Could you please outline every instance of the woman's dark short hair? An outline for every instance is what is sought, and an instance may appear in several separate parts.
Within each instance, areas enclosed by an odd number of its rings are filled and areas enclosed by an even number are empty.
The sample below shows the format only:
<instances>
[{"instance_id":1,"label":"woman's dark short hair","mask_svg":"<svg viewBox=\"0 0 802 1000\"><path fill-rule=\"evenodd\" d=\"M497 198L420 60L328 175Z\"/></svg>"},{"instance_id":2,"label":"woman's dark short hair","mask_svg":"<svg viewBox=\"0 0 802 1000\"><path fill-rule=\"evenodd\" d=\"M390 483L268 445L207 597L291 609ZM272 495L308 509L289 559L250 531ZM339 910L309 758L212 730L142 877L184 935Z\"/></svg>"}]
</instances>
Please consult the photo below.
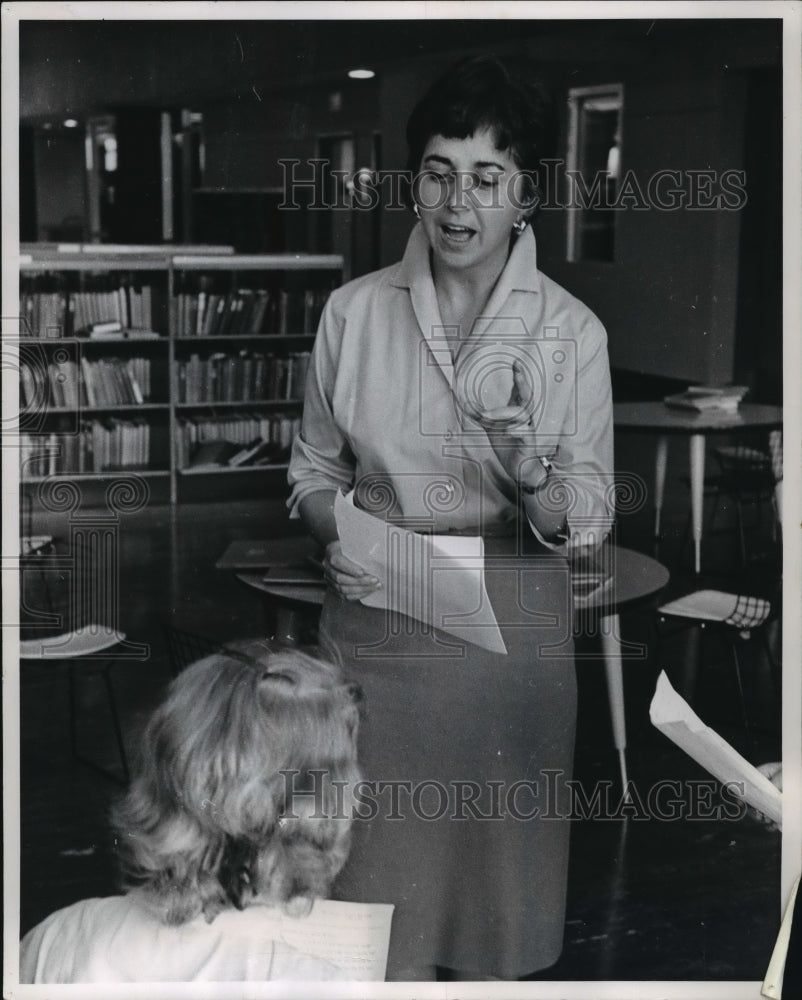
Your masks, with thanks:
<instances>
[{"instance_id":1,"label":"woman's dark short hair","mask_svg":"<svg viewBox=\"0 0 802 1000\"><path fill-rule=\"evenodd\" d=\"M460 139L469 137L478 130L489 128L494 132L497 150L508 152L520 169L531 174L536 183L541 161L553 154L556 138L556 120L552 104L540 86L514 77L496 57L485 55L465 57L453 65L435 81L411 113L406 130L408 149L407 172L411 179L419 172L423 152L428 141L434 135Z\"/></svg>"}]
</instances>

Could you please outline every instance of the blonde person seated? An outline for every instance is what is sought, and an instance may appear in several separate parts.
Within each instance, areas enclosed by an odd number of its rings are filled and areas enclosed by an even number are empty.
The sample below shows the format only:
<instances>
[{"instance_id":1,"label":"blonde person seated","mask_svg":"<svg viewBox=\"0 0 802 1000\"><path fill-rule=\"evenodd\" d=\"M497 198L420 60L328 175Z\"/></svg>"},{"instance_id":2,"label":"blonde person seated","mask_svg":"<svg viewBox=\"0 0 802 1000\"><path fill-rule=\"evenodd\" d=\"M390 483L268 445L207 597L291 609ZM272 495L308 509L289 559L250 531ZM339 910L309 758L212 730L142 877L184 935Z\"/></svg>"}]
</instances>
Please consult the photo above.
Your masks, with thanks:
<instances>
[{"instance_id":1,"label":"blonde person seated","mask_svg":"<svg viewBox=\"0 0 802 1000\"><path fill-rule=\"evenodd\" d=\"M335 964L276 939L276 907L302 919L317 897L327 897L332 881L345 862L350 847L350 795L358 776L356 757L360 689L344 682L333 664L296 650L275 650L260 641L228 649L197 662L173 681L165 700L151 718L144 735L138 769L132 785L113 811L116 843L128 891L124 895L83 900L52 914L22 939L20 957L21 983L320 980L350 978ZM305 776L318 769L320 812L309 806L309 795L297 795Z\"/></svg>"}]
</instances>

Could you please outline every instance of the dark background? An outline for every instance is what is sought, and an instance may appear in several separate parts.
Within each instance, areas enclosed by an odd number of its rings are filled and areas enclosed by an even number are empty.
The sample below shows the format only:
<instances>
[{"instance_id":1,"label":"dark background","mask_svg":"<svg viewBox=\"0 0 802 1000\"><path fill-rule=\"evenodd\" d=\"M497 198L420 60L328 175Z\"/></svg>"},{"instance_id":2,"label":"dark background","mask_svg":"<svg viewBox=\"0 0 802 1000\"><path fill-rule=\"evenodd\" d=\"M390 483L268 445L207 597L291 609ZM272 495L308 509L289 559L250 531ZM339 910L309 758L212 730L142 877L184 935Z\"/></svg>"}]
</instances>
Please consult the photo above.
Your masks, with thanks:
<instances>
[{"instance_id":1,"label":"dark background","mask_svg":"<svg viewBox=\"0 0 802 1000\"><path fill-rule=\"evenodd\" d=\"M191 200L182 236L188 240L232 242L242 250L314 250L343 253L352 276L399 259L412 221L408 211L339 213L333 225L318 213L276 211L284 179L280 158L309 160L336 136L353 136L357 164L400 170L405 164L404 123L413 104L439 71L461 54L490 50L545 85L553 96L562 127L558 156L565 158L568 88L622 82L624 89L622 168L633 171L642 185L658 170L745 170L747 199L742 210L620 211L617 216L614 261L567 262L564 210L543 211L537 223L540 267L596 311L609 331L612 367L623 372L689 381L746 382L756 403L781 401L782 22L778 19L722 20L306 21L23 22L20 26L22 239L85 239L82 126L90 115L112 112L117 116L120 146L115 211L109 242L158 242L157 179L145 160L158 143L153 116L186 108L202 113L206 159L201 189L181 194ZM377 74L371 81L349 80L346 70L367 63ZM65 130L60 123L69 114L80 126Z\"/></svg>"}]
</instances>

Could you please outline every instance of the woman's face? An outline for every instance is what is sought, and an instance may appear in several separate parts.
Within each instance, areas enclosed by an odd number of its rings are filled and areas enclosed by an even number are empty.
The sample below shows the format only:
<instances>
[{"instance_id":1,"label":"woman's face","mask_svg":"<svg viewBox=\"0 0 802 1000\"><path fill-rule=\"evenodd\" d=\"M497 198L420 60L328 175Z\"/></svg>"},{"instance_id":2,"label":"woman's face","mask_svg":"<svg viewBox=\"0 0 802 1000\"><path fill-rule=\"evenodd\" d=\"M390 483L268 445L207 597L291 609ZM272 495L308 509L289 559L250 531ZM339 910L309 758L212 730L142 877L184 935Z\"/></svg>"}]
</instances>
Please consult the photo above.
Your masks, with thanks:
<instances>
[{"instance_id":1,"label":"woman's face","mask_svg":"<svg viewBox=\"0 0 802 1000\"><path fill-rule=\"evenodd\" d=\"M415 189L420 218L433 250L435 268L460 271L479 270L500 273L506 261L513 224L527 214L524 205L525 180L509 153L497 150L492 131L485 128L464 139L448 138L438 135L431 137L424 150Z\"/></svg>"}]
</instances>

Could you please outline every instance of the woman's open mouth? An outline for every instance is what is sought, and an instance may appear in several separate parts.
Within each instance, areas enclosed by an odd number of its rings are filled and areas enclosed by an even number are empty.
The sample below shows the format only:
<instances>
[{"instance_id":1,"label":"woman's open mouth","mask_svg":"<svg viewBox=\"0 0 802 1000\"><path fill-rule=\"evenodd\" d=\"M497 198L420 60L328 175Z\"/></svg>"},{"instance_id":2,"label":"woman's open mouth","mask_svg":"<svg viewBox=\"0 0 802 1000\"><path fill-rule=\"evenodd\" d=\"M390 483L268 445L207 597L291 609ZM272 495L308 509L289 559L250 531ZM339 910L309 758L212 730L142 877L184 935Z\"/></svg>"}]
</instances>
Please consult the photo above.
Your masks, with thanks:
<instances>
[{"instance_id":1,"label":"woman's open mouth","mask_svg":"<svg viewBox=\"0 0 802 1000\"><path fill-rule=\"evenodd\" d=\"M466 244L475 234L475 230L465 226L441 224L441 231L447 242L457 244Z\"/></svg>"}]
</instances>

